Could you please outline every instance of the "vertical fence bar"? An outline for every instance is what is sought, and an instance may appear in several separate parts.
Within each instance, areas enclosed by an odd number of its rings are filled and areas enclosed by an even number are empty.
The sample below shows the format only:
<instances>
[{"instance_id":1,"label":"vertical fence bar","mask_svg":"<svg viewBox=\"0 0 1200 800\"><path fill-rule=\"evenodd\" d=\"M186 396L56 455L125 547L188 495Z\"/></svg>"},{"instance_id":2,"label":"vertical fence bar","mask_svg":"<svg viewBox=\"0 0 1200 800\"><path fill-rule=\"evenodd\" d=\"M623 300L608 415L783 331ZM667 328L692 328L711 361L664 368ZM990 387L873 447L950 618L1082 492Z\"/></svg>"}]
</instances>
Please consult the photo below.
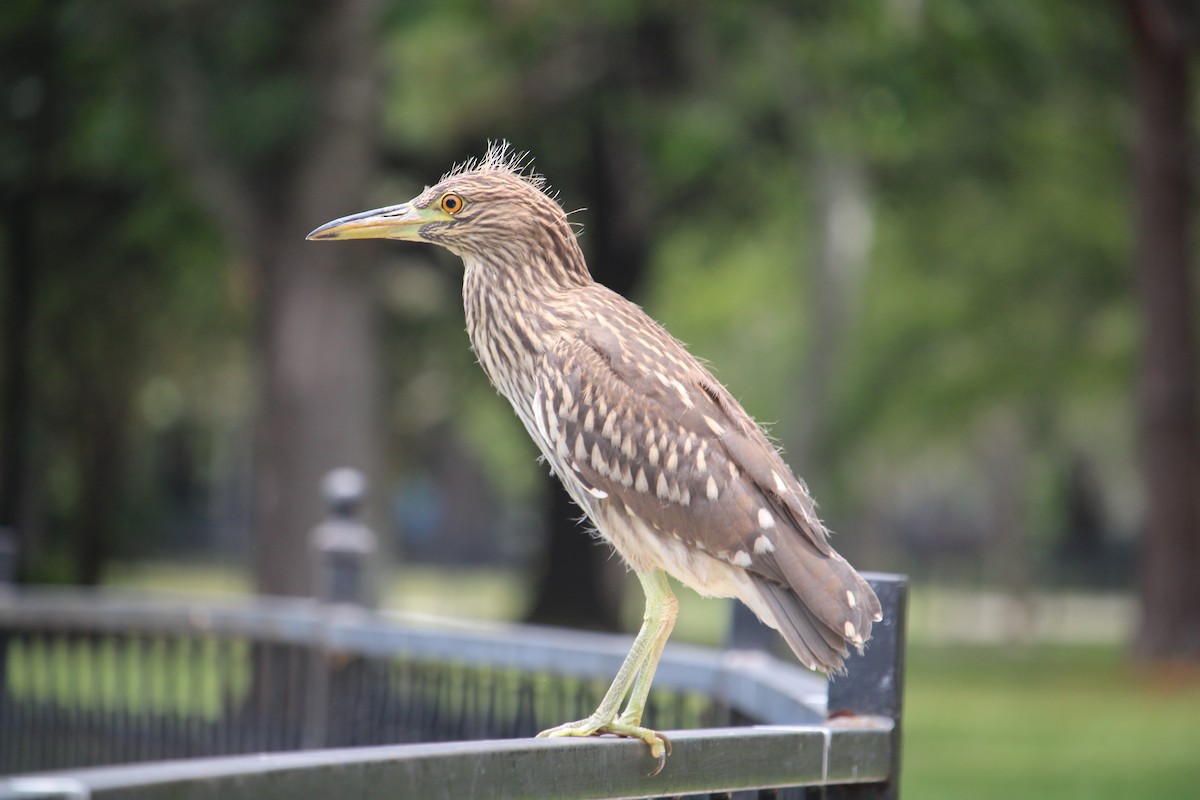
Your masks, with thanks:
<instances>
[{"instance_id":1,"label":"vertical fence bar","mask_svg":"<svg viewBox=\"0 0 1200 800\"><path fill-rule=\"evenodd\" d=\"M829 682L827 711L831 718L853 715L872 715L892 718L895 724L892 735L891 772L888 782L830 787L819 795L824 800L896 800L898 794L901 759L901 723L905 677L905 660L909 582L906 576L875 573L863 573L881 601L883 620L873 626L871 640L864 654L852 653L846 663L847 675Z\"/></svg>"},{"instance_id":2,"label":"vertical fence bar","mask_svg":"<svg viewBox=\"0 0 1200 800\"><path fill-rule=\"evenodd\" d=\"M4 769L7 763L17 764L16 745L12 744L12 733L7 734L6 728L16 729L9 718L16 710L15 698L10 698L10 688L8 684L8 654L12 632L0 626L0 770ZM0 525L0 597L15 591L13 586L16 569L16 538L14 528Z\"/></svg>"}]
</instances>

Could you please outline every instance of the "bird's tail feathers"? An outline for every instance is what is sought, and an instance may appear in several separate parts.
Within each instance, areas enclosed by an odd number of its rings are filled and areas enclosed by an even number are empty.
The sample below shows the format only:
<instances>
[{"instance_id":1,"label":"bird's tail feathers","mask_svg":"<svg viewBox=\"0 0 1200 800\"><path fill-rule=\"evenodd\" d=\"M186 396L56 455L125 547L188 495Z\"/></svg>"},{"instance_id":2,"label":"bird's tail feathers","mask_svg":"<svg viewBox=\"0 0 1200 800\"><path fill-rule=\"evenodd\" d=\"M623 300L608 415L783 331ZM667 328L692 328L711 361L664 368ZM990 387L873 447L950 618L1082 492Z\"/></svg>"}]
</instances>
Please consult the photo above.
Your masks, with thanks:
<instances>
[{"instance_id":1,"label":"bird's tail feathers","mask_svg":"<svg viewBox=\"0 0 1200 800\"><path fill-rule=\"evenodd\" d=\"M852 644L860 653L871 634L872 624L882 619L881 606L873 590L845 559L836 553L822 554L809 547L799 547L780 554L779 562L788 580L787 586L762 578L755 580L758 593L774 617L773 622L803 664L834 674L840 674Z\"/></svg>"}]
</instances>

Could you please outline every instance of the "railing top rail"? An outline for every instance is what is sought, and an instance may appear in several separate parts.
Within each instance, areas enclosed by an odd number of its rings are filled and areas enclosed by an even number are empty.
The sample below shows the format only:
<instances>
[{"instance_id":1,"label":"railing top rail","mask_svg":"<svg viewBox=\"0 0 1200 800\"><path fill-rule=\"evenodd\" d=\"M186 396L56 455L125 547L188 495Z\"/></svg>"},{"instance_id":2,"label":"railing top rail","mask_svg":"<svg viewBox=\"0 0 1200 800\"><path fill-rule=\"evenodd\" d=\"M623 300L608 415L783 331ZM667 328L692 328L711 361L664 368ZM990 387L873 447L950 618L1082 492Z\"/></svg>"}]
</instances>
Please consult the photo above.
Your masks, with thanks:
<instances>
[{"instance_id":1,"label":"railing top rail","mask_svg":"<svg viewBox=\"0 0 1200 800\"><path fill-rule=\"evenodd\" d=\"M382 657L396 656L464 665L607 680L620 665L628 649L628 636L579 632L513 624L468 622L422 616L370 612L353 606L326 605L309 599L257 597L245 598L186 598L130 592L48 588L32 588L0 595L0 627L55 632L228 637L289 644ZM825 718L826 682L821 676L756 651L721 651L669 643L657 672L655 687L700 692L767 724L817 723Z\"/></svg>"},{"instance_id":2,"label":"railing top rail","mask_svg":"<svg viewBox=\"0 0 1200 800\"><path fill-rule=\"evenodd\" d=\"M156 797L244 799L281 798L296 800L342 796L351 786L355 798L393 800L397 797L450 798L635 798L806 785L886 781L891 767L893 721L879 716L831 720L825 725L714 729L670 733L675 748L660 776L646 777L655 762L640 742L607 738L539 740L513 740L355 748L188 760L60 772L43 776L20 776L0 781L0 800L37 797L113 800Z\"/></svg>"}]
</instances>

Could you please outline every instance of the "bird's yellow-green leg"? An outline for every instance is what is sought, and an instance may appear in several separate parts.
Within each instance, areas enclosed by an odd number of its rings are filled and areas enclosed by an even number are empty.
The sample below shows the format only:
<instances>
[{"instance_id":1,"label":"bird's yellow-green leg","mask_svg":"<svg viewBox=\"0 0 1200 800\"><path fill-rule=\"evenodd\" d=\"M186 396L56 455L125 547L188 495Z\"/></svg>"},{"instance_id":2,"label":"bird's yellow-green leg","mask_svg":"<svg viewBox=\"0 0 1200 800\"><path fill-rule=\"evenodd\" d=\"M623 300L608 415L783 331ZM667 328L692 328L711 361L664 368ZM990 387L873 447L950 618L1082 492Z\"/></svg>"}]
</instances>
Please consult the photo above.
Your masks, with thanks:
<instances>
[{"instance_id":1,"label":"bird's yellow-green leg","mask_svg":"<svg viewBox=\"0 0 1200 800\"><path fill-rule=\"evenodd\" d=\"M660 624L653 638L648 637L649 645L645 658L634 680L626 707L617 721L617 725L639 726L654 676L664 648L673 628L678 611L678 603L663 572L659 571L650 574L654 589L643 579L647 601L646 620L654 613Z\"/></svg>"},{"instance_id":2,"label":"bird's yellow-green leg","mask_svg":"<svg viewBox=\"0 0 1200 800\"><path fill-rule=\"evenodd\" d=\"M596 711L586 719L558 726L539 733L539 737L573 736L578 737L608 734L640 739L650 747L652 756L659 758L659 772L670 749L669 741L655 731L641 727L640 722L652 680L664 647L673 627L678 609L678 603L662 570L637 574L647 600L643 623L626 658ZM627 694L630 700L621 716L617 718L617 709Z\"/></svg>"}]
</instances>

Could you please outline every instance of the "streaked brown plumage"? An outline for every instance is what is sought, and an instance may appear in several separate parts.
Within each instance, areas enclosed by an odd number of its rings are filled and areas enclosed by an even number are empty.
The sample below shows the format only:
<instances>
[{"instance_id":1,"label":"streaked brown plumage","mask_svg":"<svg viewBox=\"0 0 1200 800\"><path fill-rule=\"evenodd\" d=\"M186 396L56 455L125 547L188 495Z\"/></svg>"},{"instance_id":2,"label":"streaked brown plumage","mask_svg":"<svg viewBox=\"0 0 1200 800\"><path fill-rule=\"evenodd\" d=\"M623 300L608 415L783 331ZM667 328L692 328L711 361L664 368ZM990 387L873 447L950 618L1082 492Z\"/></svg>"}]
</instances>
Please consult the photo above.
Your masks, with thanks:
<instances>
[{"instance_id":1,"label":"streaked brown plumage","mask_svg":"<svg viewBox=\"0 0 1200 800\"><path fill-rule=\"evenodd\" d=\"M810 668L839 672L851 644L861 649L881 611L872 589L831 546L805 486L793 475L760 428L704 366L639 307L592 280L562 208L544 192L541 178L524 174L521 161L499 145L482 160L457 169L409 203L336 220L310 233L310 238L396 238L437 243L463 258L466 269L463 288L468 334L483 370L511 404L560 480L599 531L642 578L648 597L647 622L610 693L594 717L552 730L552 736L611 732L644 738L661 759L665 756L663 737L640 727L642 703L674 618L674 599L658 575L662 570L704 595L737 597L770 626L780 631L800 661ZM628 692L631 702L619 719L603 720Z\"/></svg>"}]
</instances>

